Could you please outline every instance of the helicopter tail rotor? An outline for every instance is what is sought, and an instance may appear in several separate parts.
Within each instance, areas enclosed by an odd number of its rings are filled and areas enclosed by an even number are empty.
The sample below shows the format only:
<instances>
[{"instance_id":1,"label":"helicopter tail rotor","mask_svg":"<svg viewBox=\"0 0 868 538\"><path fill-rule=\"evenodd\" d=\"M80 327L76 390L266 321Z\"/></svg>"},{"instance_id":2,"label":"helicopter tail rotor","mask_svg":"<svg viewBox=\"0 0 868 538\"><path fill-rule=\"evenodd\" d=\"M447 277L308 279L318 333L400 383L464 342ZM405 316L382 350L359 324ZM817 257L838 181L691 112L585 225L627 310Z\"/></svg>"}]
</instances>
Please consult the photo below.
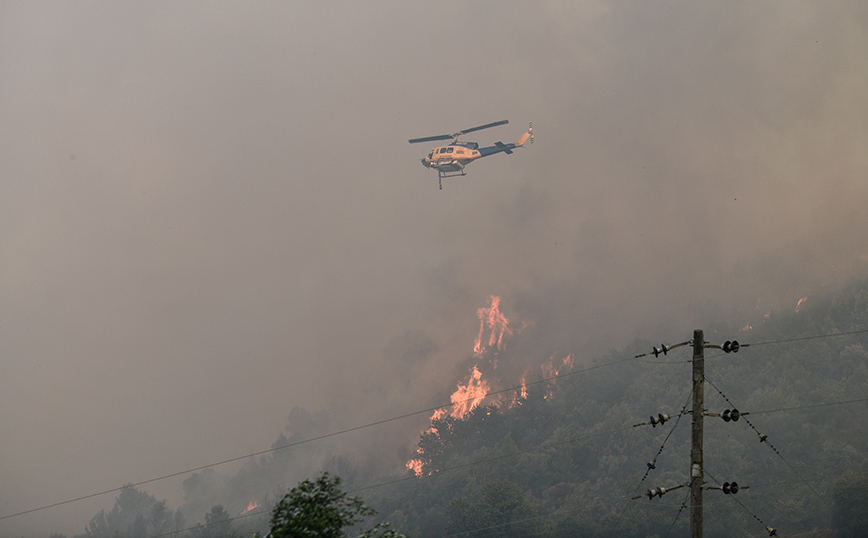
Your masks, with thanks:
<instances>
[{"instance_id":1,"label":"helicopter tail rotor","mask_svg":"<svg viewBox=\"0 0 868 538\"><path fill-rule=\"evenodd\" d=\"M532 145L534 140L533 135L532 122L530 122L528 130L515 142L515 147L521 147L530 139Z\"/></svg>"}]
</instances>

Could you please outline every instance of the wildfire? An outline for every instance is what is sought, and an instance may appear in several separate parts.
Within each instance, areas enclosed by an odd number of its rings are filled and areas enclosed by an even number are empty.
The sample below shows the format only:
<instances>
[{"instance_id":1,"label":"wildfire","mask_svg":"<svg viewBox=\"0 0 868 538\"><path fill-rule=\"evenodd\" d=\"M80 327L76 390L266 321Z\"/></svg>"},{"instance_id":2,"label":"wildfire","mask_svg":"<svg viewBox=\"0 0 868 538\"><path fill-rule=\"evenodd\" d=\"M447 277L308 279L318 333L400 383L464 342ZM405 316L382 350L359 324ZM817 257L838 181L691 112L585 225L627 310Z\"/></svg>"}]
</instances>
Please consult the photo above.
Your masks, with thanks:
<instances>
[{"instance_id":1,"label":"wildfire","mask_svg":"<svg viewBox=\"0 0 868 538\"><path fill-rule=\"evenodd\" d=\"M799 312L801 308L803 302L807 300L807 296L800 298L799 300L796 307L795 312Z\"/></svg>"},{"instance_id":2,"label":"wildfire","mask_svg":"<svg viewBox=\"0 0 868 538\"><path fill-rule=\"evenodd\" d=\"M456 419L464 418L484 401L490 389L490 383L482 379L482 374L478 367L474 366L466 383L459 382L456 390L450 397L452 404L450 413L443 409L436 410L430 418L431 425L425 433L430 434L439 434L438 429L433 425L436 421L448 415ZM408 461L405 466L419 476L423 475L423 461L418 456ZM416 452L417 456L423 455L421 449L417 448Z\"/></svg>"},{"instance_id":3,"label":"wildfire","mask_svg":"<svg viewBox=\"0 0 868 538\"><path fill-rule=\"evenodd\" d=\"M482 373L475 365L471 370L470 377L466 384L459 383L457 389L451 396L451 400L453 404L452 409L451 416L459 419L465 417L483 401L490 390L490 384L486 381L482 379Z\"/></svg>"},{"instance_id":4,"label":"wildfire","mask_svg":"<svg viewBox=\"0 0 868 538\"><path fill-rule=\"evenodd\" d=\"M760 311L764 309L766 310L763 316L763 322L768 321L770 318L772 312L770 308L767 308L762 305L762 298L758 298L756 303L755 310ZM739 330L743 332L751 331L754 328L752 323L747 323Z\"/></svg>"},{"instance_id":5,"label":"wildfire","mask_svg":"<svg viewBox=\"0 0 868 538\"><path fill-rule=\"evenodd\" d=\"M504 404L507 408L512 408L522 404L522 401L528 399L528 393L526 379L526 375L523 375L520 380L519 386L517 392L513 394L507 398Z\"/></svg>"},{"instance_id":6,"label":"wildfire","mask_svg":"<svg viewBox=\"0 0 868 538\"><path fill-rule=\"evenodd\" d=\"M510 320L499 310L500 298L491 294L489 306L477 309L477 315L480 321L479 332L474 342L473 353L477 360L477 364L470 368L467 378L459 383L450 398L452 405L435 411L430 418L430 425L423 435L442 435L434 424L447 416L457 420L464 419L485 401L492 389L491 382L484 378L480 365L489 373L498 369L497 354L510 338L520 333L533 322L524 321L518 328L510 328ZM573 368L573 354L568 354L560 360L553 354L548 361L540 366L544 377L550 381L549 393L546 398L551 398L553 387L552 379L560 372ZM492 401L493 405L510 408L517 405L528 398L527 380L528 371L521 377L519 387L509 396L505 393L499 393ZM414 472L417 477L426 473L425 462L429 460L421 447L417 445L415 457L406 462L406 468ZM503 380L495 378L495 383L499 385Z\"/></svg>"},{"instance_id":7,"label":"wildfire","mask_svg":"<svg viewBox=\"0 0 868 538\"><path fill-rule=\"evenodd\" d=\"M543 364L541 367L544 378L549 379L556 377L560 371L566 368L568 369L572 368L573 362L571 353L564 357L558 366L556 363L554 354L551 356L548 363Z\"/></svg>"},{"instance_id":8,"label":"wildfire","mask_svg":"<svg viewBox=\"0 0 868 538\"><path fill-rule=\"evenodd\" d=\"M480 326L478 335L475 341L474 349L474 353L478 358L485 352L487 348L496 345L499 350L503 343L504 336L512 337L513 332L509 327L509 320L499 311L500 297L492 295L490 297L490 306L487 308L483 307L477 310L477 315L480 321ZM486 327L490 330L487 346L482 342Z\"/></svg>"},{"instance_id":9,"label":"wildfire","mask_svg":"<svg viewBox=\"0 0 868 538\"><path fill-rule=\"evenodd\" d=\"M548 363L544 363L541 367L544 379L546 379L553 382L560 372L566 369L571 369L573 364L572 354L570 353L560 361L560 365L556 363L554 354L551 356ZM545 399L549 399L553 397L553 383L549 383L549 387Z\"/></svg>"},{"instance_id":10,"label":"wildfire","mask_svg":"<svg viewBox=\"0 0 868 538\"><path fill-rule=\"evenodd\" d=\"M419 458L409 460L406 464L407 469L412 470L417 477L423 475L423 463ZM417 455L421 452L417 449Z\"/></svg>"},{"instance_id":11,"label":"wildfire","mask_svg":"<svg viewBox=\"0 0 868 538\"><path fill-rule=\"evenodd\" d=\"M251 500L248 505L246 509L241 514L245 514L255 509L260 507L260 504L255 500Z\"/></svg>"}]
</instances>

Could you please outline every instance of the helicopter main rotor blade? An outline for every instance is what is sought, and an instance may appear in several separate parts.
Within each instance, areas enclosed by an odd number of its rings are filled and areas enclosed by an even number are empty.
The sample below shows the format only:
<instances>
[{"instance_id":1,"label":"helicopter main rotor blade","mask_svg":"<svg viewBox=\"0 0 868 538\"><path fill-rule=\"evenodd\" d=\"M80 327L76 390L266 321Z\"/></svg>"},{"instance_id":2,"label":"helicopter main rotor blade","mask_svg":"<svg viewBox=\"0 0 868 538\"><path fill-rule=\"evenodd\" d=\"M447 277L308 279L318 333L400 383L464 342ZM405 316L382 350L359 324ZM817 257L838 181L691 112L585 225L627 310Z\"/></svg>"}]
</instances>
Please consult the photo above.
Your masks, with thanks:
<instances>
[{"instance_id":1,"label":"helicopter main rotor blade","mask_svg":"<svg viewBox=\"0 0 868 538\"><path fill-rule=\"evenodd\" d=\"M455 137L452 135L437 135L439 136L434 136L412 139L409 140L409 143L416 143L441 140L447 140Z\"/></svg>"},{"instance_id":2,"label":"helicopter main rotor blade","mask_svg":"<svg viewBox=\"0 0 868 538\"><path fill-rule=\"evenodd\" d=\"M501 125L509 123L507 119L471 128L460 131L452 136L455 137L465 134Z\"/></svg>"},{"instance_id":3,"label":"helicopter main rotor blade","mask_svg":"<svg viewBox=\"0 0 868 538\"><path fill-rule=\"evenodd\" d=\"M497 126L509 123L507 119L467 129L448 135L440 135L420 138L410 139L408 143L418 143L423 142L456 139L461 135Z\"/></svg>"}]
</instances>

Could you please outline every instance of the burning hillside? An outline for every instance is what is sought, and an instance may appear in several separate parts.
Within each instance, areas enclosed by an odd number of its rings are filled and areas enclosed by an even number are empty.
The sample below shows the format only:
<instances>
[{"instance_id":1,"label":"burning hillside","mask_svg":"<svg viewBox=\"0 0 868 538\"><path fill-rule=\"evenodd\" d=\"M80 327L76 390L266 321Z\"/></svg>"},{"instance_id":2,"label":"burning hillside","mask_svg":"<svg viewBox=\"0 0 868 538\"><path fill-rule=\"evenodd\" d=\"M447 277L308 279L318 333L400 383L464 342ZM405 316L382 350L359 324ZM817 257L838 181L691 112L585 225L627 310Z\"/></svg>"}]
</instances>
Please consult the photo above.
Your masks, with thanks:
<instances>
[{"instance_id":1,"label":"burning hillside","mask_svg":"<svg viewBox=\"0 0 868 538\"><path fill-rule=\"evenodd\" d=\"M443 427L441 419L448 418L461 421L488 398L490 405L511 407L522 403L527 397L527 379L534 368L528 367L518 379L505 379L498 367L501 354L511 339L519 335L528 327L532 325L532 321L524 321L517 327L512 327L510 321L500 310L500 297L492 295L488 306L477 309L480 326L473 348L475 364L471 366L465 378L458 383L450 398L451 404L435 411L430 418L430 427L421 435L440 437L438 427ZM564 358L554 355L538 366L541 379L551 379L571 369L573 365L572 355L568 353ZM406 462L406 467L419 476L425 473L424 463L427 459L421 444L417 445L415 457ZM552 397L554 388L550 386L546 398ZM504 390L515 386L515 391Z\"/></svg>"}]
</instances>

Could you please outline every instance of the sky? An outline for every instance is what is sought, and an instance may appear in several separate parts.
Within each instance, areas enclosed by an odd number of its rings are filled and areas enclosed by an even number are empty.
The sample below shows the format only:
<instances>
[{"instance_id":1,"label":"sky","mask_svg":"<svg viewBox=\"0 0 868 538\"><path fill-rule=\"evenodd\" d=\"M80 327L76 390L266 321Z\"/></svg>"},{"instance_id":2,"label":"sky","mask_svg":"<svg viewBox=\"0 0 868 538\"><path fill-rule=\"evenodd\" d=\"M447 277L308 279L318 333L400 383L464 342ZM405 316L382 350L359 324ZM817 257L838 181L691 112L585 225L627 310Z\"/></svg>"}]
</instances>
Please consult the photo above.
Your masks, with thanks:
<instances>
[{"instance_id":1,"label":"sky","mask_svg":"<svg viewBox=\"0 0 868 538\"><path fill-rule=\"evenodd\" d=\"M660 1L412 2L374 0L367 2L1 2L0 12L0 335L0 517L267 449L285 427L294 406L339 417L336 428L360 425L441 404L463 374L480 326L476 311L500 296L503 315L533 327L524 346L529 362L569 350L579 364L638 338L681 342L711 319L747 324L750 313L793 310L799 299L868 275L868 5L861 1L701 2ZM511 123L463 137L484 145L516 141L532 120L535 144L470 164L467 177L448 179L438 191L436 173L419 164L433 144L408 144L407 139L451 132L503 119ZM0 535L76 534L114 498L108 495L0 521ZM400 466L421 431L418 419L380 435ZM176 506L181 500L180 477L144 488Z\"/></svg>"}]
</instances>

